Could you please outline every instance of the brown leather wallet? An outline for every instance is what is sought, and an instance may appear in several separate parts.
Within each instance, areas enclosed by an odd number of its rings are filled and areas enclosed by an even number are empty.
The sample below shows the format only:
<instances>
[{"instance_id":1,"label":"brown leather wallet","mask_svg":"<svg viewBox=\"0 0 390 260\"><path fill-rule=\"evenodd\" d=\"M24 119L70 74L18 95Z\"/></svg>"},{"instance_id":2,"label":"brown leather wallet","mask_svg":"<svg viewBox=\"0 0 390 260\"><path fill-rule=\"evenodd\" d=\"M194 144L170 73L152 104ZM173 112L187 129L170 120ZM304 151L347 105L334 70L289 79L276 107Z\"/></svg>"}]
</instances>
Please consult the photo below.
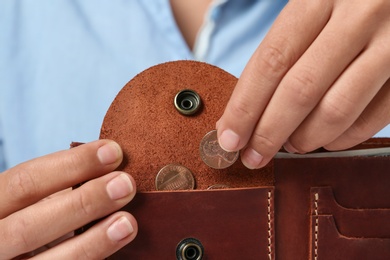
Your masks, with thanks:
<instances>
[{"instance_id":1,"label":"brown leather wallet","mask_svg":"<svg viewBox=\"0 0 390 260\"><path fill-rule=\"evenodd\" d=\"M237 80L234 76L212 65L191 61L175 61L154 66L139 74L123 87L113 102L107 113L102 126L100 137L115 140L121 145L125 158L119 169L130 173L137 182L137 196L124 209L133 214L138 221L139 231L137 238L130 244L109 258L112 259L320 259L390 259L390 157L385 155L330 158L285 158L275 159L265 168L258 170L248 170L238 161L228 168L219 170L211 168L204 163L199 154L199 145L204 135L215 127L215 122L221 116ZM171 163L183 165L193 173L196 184L195 190L167 191L156 191L155 178L160 169ZM190 89L199 94L202 106L194 115L180 114L174 103L175 94L184 89ZM383 138L370 140L352 149L390 147L390 139ZM228 189L207 190L214 184L228 185Z\"/></svg>"}]
</instances>

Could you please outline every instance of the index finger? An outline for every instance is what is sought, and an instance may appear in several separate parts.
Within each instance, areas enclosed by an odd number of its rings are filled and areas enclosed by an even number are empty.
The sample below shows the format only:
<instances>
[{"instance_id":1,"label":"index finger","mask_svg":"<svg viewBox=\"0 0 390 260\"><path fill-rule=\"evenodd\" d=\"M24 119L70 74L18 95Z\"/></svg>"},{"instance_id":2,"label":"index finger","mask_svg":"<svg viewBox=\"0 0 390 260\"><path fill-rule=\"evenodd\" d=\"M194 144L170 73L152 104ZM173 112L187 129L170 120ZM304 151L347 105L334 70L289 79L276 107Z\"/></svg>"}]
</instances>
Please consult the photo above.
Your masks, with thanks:
<instances>
[{"instance_id":1,"label":"index finger","mask_svg":"<svg viewBox=\"0 0 390 260\"><path fill-rule=\"evenodd\" d=\"M18 210L28 206L56 192L73 186L84 181L98 177L113 170L118 167L122 159L122 151L118 144L112 141L106 140L101 140L85 144L69 150L62 151L41 157L18 165L0 174L0 206L0 219Z\"/></svg>"},{"instance_id":2,"label":"index finger","mask_svg":"<svg viewBox=\"0 0 390 260\"><path fill-rule=\"evenodd\" d=\"M275 22L270 31L251 58L244 70L236 86L221 118L218 123L218 136L221 147L228 151L234 151L242 149L248 142L259 119L264 111L276 88L286 73L294 64L315 39L327 22L331 13L332 7L328 1L304 1L304 3L297 1L290 1L281 13ZM266 146L272 146L271 140L262 139ZM324 11L318 14L318 10Z\"/></svg>"}]
</instances>

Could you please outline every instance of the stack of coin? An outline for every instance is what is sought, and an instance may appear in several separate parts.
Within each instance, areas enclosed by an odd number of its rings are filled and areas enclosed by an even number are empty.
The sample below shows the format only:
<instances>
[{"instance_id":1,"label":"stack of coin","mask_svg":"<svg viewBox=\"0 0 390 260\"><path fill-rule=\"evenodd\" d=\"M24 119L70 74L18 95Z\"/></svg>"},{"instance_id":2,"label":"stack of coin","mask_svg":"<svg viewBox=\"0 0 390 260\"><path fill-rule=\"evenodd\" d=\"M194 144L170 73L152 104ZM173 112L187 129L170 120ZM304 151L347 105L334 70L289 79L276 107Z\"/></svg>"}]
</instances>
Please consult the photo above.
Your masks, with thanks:
<instances>
[{"instance_id":1,"label":"stack of coin","mask_svg":"<svg viewBox=\"0 0 390 260\"><path fill-rule=\"evenodd\" d=\"M170 164L163 167L156 176L156 189L160 191L175 190L191 190L195 188L195 182L194 177L191 171L183 165L175 164ZM223 150L218 143L217 135L217 131L213 130L205 135L201 141L199 149L202 160L210 167L217 169L223 169L232 165L239 158L239 152L228 152ZM229 186L222 184L211 185L208 189L222 189L229 188Z\"/></svg>"}]
</instances>

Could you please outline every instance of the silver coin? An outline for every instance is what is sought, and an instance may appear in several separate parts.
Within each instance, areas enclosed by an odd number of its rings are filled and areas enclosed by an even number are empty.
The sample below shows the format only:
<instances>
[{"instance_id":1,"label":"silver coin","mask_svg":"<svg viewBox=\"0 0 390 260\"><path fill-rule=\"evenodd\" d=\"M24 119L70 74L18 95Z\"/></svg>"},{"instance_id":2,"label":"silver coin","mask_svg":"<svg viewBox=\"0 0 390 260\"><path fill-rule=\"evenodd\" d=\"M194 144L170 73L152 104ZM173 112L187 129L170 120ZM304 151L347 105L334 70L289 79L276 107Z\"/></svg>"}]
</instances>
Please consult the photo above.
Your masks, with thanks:
<instances>
[{"instance_id":1,"label":"silver coin","mask_svg":"<svg viewBox=\"0 0 390 260\"><path fill-rule=\"evenodd\" d=\"M192 172L184 166L177 164L170 164L163 167L159 172L156 177L156 189L161 191L164 190L190 190L194 189L195 185L195 181Z\"/></svg>"},{"instance_id":2,"label":"silver coin","mask_svg":"<svg viewBox=\"0 0 390 260\"><path fill-rule=\"evenodd\" d=\"M205 135L202 140L200 144L200 155L203 161L209 166L216 169L222 169L226 168L230 166L238 159L239 155L239 151L233 152L227 152L221 148L218 142L217 135L217 131L213 130Z\"/></svg>"},{"instance_id":3,"label":"silver coin","mask_svg":"<svg viewBox=\"0 0 390 260\"><path fill-rule=\"evenodd\" d=\"M207 190L222 189L226 189L231 188L227 185L223 184L216 184L214 185L213 185L207 188Z\"/></svg>"}]
</instances>

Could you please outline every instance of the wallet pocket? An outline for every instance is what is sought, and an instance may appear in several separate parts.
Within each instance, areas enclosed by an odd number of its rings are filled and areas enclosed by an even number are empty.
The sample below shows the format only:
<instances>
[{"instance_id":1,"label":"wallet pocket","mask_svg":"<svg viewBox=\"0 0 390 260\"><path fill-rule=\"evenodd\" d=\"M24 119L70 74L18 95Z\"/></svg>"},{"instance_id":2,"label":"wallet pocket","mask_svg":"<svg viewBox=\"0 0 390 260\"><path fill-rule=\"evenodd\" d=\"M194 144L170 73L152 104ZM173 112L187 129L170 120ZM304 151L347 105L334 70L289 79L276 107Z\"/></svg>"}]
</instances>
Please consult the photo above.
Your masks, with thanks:
<instances>
[{"instance_id":1,"label":"wallet pocket","mask_svg":"<svg viewBox=\"0 0 390 260\"><path fill-rule=\"evenodd\" d=\"M312 215L312 226L311 259L319 260L322 259L368 259L372 260L381 259L390 259L390 239L382 238L367 238L347 237L339 233L332 215Z\"/></svg>"},{"instance_id":2,"label":"wallet pocket","mask_svg":"<svg viewBox=\"0 0 390 260\"><path fill-rule=\"evenodd\" d=\"M340 233L346 236L351 237L374 238L390 238L390 208L377 209L357 208L347 208L339 205L334 195L332 187L313 187L311 190L311 195L312 201L311 205L312 215L332 215L336 226Z\"/></svg>"},{"instance_id":3,"label":"wallet pocket","mask_svg":"<svg viewBox=\"0 0 390 260\"><path fill-rule=\"evenodd\" d=\"M132 213L138 221L139 231L134 241L108 259L180 259L183 254L189 253L192 257L186 259L196 259L195 255L202 249L203 259L275 259L274 234L274 187L263 187L259 188L197 191L147 192L138 193L132 202L122 209Z\"/></svg>"},{"instance_id":4,"label":"wallet pocket","mask_svg":"<svg viewBox=\"0 0 390 260\"><path fill-rule=\"evenodd\" d=\"M390 214L390 209L353 209L343 207L337 203L333 191L331 187L313 187L311 191L311 259L390 259L390 226L389 222Z\"/></svg>"}]
</instances>

